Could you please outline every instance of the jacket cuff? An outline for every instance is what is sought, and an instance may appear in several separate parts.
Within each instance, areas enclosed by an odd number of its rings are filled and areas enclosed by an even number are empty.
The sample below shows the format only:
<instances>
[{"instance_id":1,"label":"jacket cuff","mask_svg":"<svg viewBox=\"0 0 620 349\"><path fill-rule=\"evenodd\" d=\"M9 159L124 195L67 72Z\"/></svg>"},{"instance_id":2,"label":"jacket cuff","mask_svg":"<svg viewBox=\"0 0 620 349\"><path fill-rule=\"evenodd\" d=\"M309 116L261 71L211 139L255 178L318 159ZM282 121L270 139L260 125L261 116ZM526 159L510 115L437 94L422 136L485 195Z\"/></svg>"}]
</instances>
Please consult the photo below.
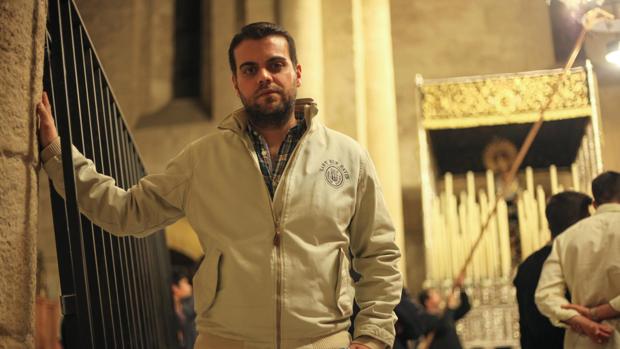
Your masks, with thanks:
<instances>
[{"instance_id":1,"label":"jacket cuff","mask_svg":"<svg viewBox=\"0 0 620 349\"><path fill-rule=\"evenodd\" d=\"M566 328L568 327L566 323L566 321L575 316L580 315L580 313L575 310L569 309L561 309L557 312L556 317L557 315L557 321L554 319L550 319L553 325L557 327L561 327Z\"/></svg>"},{"instance_id":2,"label":"jacket cuff","mask_svg":"<svg viewBox=\"0 0 620 349\"><path fill-rule=\"evenodd\" d=\"M40 157L42 162L45 163L50 159L56 156L61 154L61 150L60 137L58 137L55 139L41 151L41 155Z\"/></svg>"},{"instance_id":3,"label":"jacket cuff","mask_svg":"<svg viewBox=\"0 0 620 349\"><path fill-rule=\"evenodd\" d=\"M394 342L394 335L390 332L385 329L380 327L373 324L367 324L359 327L355 327L354 341L352 341L367 345L365 343L359 342L360 338L369 337L376 342L380 342L382 346L376 347L381 349L386 348L391 348ZM371 347L369 348L375 349L375 347Z\"/></svg>"},{"instance_id":4,"label":"jacket cuff","mask_svg":"<svg viewBox=\"0 0 620 349\"><path fill-rule=\"evenodd\" d=\"M620 296L616 296L618 297L613 298L609 303L612 308L616 311L620 312Z\"/></svg>"},{"instance_id":5,"label":"jacket cuff","mask_svg":"<svg viewBox=\"0 0 620 349\"><path fill-rule=\"evenodd\" d=\"M383 349L387 348L385 343L372 337L364 335L361 336L353 340L352 343L361 344L366 346L371 349Z\"/></svg>"}]
</instances>

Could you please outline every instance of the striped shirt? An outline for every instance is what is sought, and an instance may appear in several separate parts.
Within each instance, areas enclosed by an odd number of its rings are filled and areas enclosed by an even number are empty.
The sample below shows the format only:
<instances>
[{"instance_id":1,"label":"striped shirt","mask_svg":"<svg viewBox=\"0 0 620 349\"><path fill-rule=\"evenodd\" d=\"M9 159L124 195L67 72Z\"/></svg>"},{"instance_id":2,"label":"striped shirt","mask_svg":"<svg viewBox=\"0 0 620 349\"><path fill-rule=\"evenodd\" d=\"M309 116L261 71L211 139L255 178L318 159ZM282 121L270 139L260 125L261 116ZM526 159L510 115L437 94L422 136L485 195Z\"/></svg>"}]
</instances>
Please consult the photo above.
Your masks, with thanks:
<instances>
[{"instance_id":1,"label":"striped shirt","mask_svg":"<svg viewBox=\"0 0 620 349\"><path fill-rule=\"evenodd\" d=\"M297 124L289 130L284 140L279 149L275 162L271 160L269 147L265 139L248 123L248 132L254 146L255 151L257 155L261 172L272 199L276 189L287 163L291 156L297 144L306 130L307 126L304 117L304 111L295 111L295 116Z\"/></svg>"}]
</instances>

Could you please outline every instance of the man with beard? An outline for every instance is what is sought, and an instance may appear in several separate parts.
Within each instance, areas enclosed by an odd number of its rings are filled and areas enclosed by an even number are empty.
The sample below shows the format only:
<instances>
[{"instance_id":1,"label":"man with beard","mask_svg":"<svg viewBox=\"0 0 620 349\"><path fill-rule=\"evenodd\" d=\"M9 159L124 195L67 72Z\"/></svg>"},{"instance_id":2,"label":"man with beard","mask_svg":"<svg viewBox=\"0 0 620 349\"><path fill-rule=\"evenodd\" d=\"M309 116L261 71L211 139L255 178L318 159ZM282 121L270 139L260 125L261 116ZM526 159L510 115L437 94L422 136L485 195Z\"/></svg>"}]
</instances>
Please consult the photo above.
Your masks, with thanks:
<instances>
[{"instance_id":1,"label":"man with beard","mask_svg":"<svg viewBox=\"0 0 620 349\"><path fill-rule=\"evenodd\" d=\"M402 284L397 265L400 253L395 242L395 234L373 165L366 151L353 140L320 124L316 117L319 108L309 99L296 100L296 90L301 84L301 67L297 61L294 40L285 30L271 23L255 23L246 26L233 38L228 52L234 87L244 106L227 117L218 127L218 131L193 142L171 161L163 174L145 176L136 186L126 191L115 186L113 179L97 173L93 164L74 149L73 156L79 205L82 212L98 225L115 234L141 236L157 230L185 216L198 234L205 256L194 278L197 337L195 348L390 348L394 340L394 307L399 301ZM40 141L46 148L41 152L45 168L58 191L63 192L60 148L46 96L37 109L41 119ZM359 308L352 342L348 331L354 295ZM354 284L349 275L351 267L362 276Z\"/></svg>"}]
</instances>

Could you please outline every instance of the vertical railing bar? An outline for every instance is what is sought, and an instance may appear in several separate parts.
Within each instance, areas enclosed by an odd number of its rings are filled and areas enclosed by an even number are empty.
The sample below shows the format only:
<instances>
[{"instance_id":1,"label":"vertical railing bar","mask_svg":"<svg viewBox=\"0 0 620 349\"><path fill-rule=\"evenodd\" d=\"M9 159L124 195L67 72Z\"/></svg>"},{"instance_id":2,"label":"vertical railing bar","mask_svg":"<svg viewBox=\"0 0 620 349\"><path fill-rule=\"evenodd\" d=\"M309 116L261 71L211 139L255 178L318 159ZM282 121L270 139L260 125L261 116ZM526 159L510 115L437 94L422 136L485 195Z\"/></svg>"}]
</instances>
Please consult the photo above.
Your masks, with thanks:
<instances>
[{"instance_id":1,"label":"vertical railing bar","mask_svg":"<svg viewBox=\"0 0 620 349\"><path fill-rule=\"evenodd\" d=\"M141 334L139 330L140 326L135 307L135 298L132 290L134 286L131 282L131 274L130 276L131 267L127 258L127 241L130 237L118 237L117 242L119 248L123 280L125 284L124 291L129 292L125 294L129 307L131 318L131 326L134 334L130 336L130 342L136 344L131 347L138 347ZM110 131L110 141L109 145L111 148L113 168L113 177L119 181L119 185L123 187L119 162L119 155L117 149L115 118L114 102L111 101L109 88L106 85L106 101L108 112L108 116L107 120Z\"/></svg>"},{"instance_id":2,"label":"vertical railing bar","mask_svg":"<svg viewBox=\"0 0 620 349\"><path fill-rule=\"evenodd\" d=\"M131 348L137 347L139 340L137 326L138 321L135 315L134 307L135 307L131 289L132 287L129 277L129 268L126 256L126 243L127 237L117 237L114 241L116 242L119 254L119 259L121 271L120 277L122 278L124 286L123 291L126 303L128 306L124 311L129 310L128 324L133 331L130 335L129 340ZM108 111L106 121L109 128L109 132L108 147L112 155L110 158L112 166L112 177L121 180L118 165L118 156L115 143L115 129L113 126L114 116L113 103L110 99L109 87L105 85L105 100Z\"/></svg>"},{"instance_id":3,"label":"vertical railing bar","mask_svg":"<svg viewBox=\"0 0 620 349\"><path fill-rule=\"evenodd\" d=\"M137 321L138 336L141 340L137 342L141 348L143 346L145 336L143 328L144 319L142 315L141 302L138 291L138 284L136 281L136 274L134 258L133 237L125 237L123 242L128 250L125 251L125 256L129 273L129 280L132 286L133 302ZM111 107L113 128L114 132L114 146L116 150L119 173L117 175L122 182L122 186L126 189L128 187L122 161L122 148L120 143L119 126L119 117L117 114L117 109L115 104L112 104Z\"/></svg>"},{"instance_id":4,"label":"vertical railing bar","mask_svg":"<svg viewBox=\"0 0 620 349\"><path fill-rule=\"evenodd\" d=\"M132 182L128 174L126 163L126 153L122 141L122 129L119 122L120 116L116 107L116 104L112 104L112 120L115 132L114 143L117 150L117 157L120 173L118 174L120 183L125 190L128 190L131 186ZM132 237L128 237L123 240L128 250L128 265L132 273L132 281L133 288L137 293L134 304L136 309L136 314L139 321L137 322L140 339L139 344L143 345L146 338L143 326L144 326L144 318L142 312L142 307L141 290L138 288L139 284L135 282L136 274L135 270L136 266L136 262L134 260L135 251L133 247L133 241L136 239Z\"/></svg>"},{"instance_id":5,"label":"vertical railing bar","mask_svg":"<svg viewBox=\"0 0 620 349\"><path fill-rule=\"evenodd\" d=\"M159 323L159 316L160 312L153 308L157 305L154 293L156 286L151 282L152 276L157 275L152 268L146 268L152 266L152 261L149 252L151 247L146 247L146 254L143 248L157 237L153 235L141 240L142 248L142 262L141 269L146 281L145 286L146 295L149 299L147 313L151 330L151 340L160 343L159 338L155 338L161 334ZM127 154L131 161L129 167L134 183L137 183L142 176L138 168L140 162L136 157L137 153L132 151ZM134 149L131 139L129 136L128 132L125 132L125 140L128 148ZM163 232L155 233L157 234L162 234Z\"/></svg>"},{"instance_id":6,"label":"vertical railing bar","mask_svg":"<svg viewBox=\"0 0 620 349\"><path fill-rule=\"evenodd\" d=\"M121 322L119 329L122 346L125 347L125 344L130 345L132 336L128 313L127 312L128 307L126 303L127 299L125 292L126 288L123 282L123 275L121 253L118 247L118 238L106 232L105 239L108 244L111 253L112 271L115 288L115 294L117 301L117 316ZM98 98L97 100L100 105L102 122L97 120L100 130L102 124L104 129L105 147L105 151L102 151L103 161L105 165L103 170L106 175L113 176L113 169L109 146L110 142L110 131L106 120L109 118L109 112L105 98L104 80L102 74L101 68L97 67L96 79L99 87ZM100 147L104 140L102 138L100 142ZM123 294L121 297L121 290Z\"/></svg>"},{"instance_id":7,"label":"vertical railing bar","mask_svg":"<svg viewBox=\"0 0 620 349\"><path fill-rule=\"evenodd\" d=\"M67 30L71 32L71 27L63 24L63 10L59 0L56 4L58 30L59 52L57 58L53 58L55 65L62 68L62 74L57 75L60 84L56 84L64 90L64 103L56 103L58 113L56 114L60 133L65 136L61 139L63 168L65 185L66 209L69 236L68 237L68 246L71 251L72 274L75 288L75 294L66 296L74 296L76 316L76 323L70 325L77 326L71 331L65 331L65 333L70 332L78 337L78 343L83 347L92 347L93 331L90 310L90 299L85 271L82 235L81 228L81 218L77 207L75 179L73 173L73 164L71 150L71 122L70 118L71 112L69 90L71 89L68 84L75 81L72 70L67 68L67 59L65 55L65 50L73 52L71 47L65 47L66 43L64 39Z\"/></svg>"},{"instance_id":8,"label":"vertical railing bar","mask_svg":"<svg viewBox=\"0 0 620 349\"><path fill-rule=\"evenodd\" d=\"M105 334L105 321L103 313L103 307L98 266L98 261L96 247L94 225L89 219L83 216L81 221L82 227L85 270L89 285L90 299L93 300L90 304L91 318L93 330L93 343L98 346L100 342L107 348L107 337ZM85 131L88 132L84 123L85 119L84 114L90 119L90 110L88 100L88 92L85 80L80 79L80 75L85 77L85 64L83 52L83 42L81 36L81 27L79 21L74 24L72 8L69 3L69 19L70 35L72 50L73 68L76 90L76 102L78 113L78 125L76 126L79 132L79 143L73 142L86 157L93 159L95 154L94 150L86 140L86 136ZM76 42L76 33L79 38L79 42ZM100 341L95 339L103 337ZM93 253L85 253L91 250Z\"/></svg>"},{"instance_id":9,"label":"vertical railing bar","mask_svg":"<svg viewBox=\"0 0 620 349\"><path fill-rule=\"evenodd\" d=\"M149 348L153 346L148 344L153 340L154 334L151 326L154 314L151 314L150 309L150 304L152 304L152 299L148 295L148 286L145 280L149 275L144 268L144 256L142 248L138 248L137 253L137 260L139 272L138 277L141 287L141 303L143 307L144 328L146 343ZM139 179L134 170L134 162L130 155L130 144L128 138L128 132L123 126L119 115L118 121L121 131L120 138L123 151L123 157L125 161L125 167L128 180L131 185L136 185ZM145 243L145 238L142 238L134 240L139 247Z\"/></svg>"},{"instance_id":10,"label":"vertical railing bar","mask_svg":"<svg viewBox=\"0 0 620 349\"><path fill-rule=\"evenodd\" d=\"M159 235L159 243L157 244L158 254L157 252L159 268L167 277L160 280L161 284L160 289L161 299L164 310L168 309L173 310L168 313L166 324L167 324L169 346L178 346L176 343L176 330L174 324L176 324L176 315L174 311L174 304L170 287L171 281L171 268L169 254L164 235ZM174 340L174 343L169 341Z\"/></svg>"},{"instance_id":11,"label":"vertical railing bar","mask_svg":"<svg viewBox=\"0 0 620 349\"><path fill-rule=\"evenodd\" d=\"M149 262L147 252L146 254L147 249L148 239L152 238L153 236L140 240L140 247L141 251L140 254L142 258L140 260L142 273L143 273L144 294L146 301L147 299L145 312L147 317L149 333L148 343L149 342L149 347L154 347L155 339L157 333L155 325L155 320L157 316L157 313L153 311L154 299L151 295L152 286L150 281L152 274L148 272L147 263Z\"/></svg>"},{"instance_id":12,"label":"vertical railing bar","mask_svg":"<svg viewBox=\"0 0 620 349\"><path fill-rule=\"evenodd\" d=\"M135 347L139 347L142 336L140 318L138 314L136 295L135 292L135 284L133 281L133 266L128 255L128 249L131 256L131 247L128 242L131 238L125 235L118 240L119 248L124 267L123 277L125 282L128 287L126 289L129 294L128 299L131 311L132 326L134 333L131 339L133 344L135 341ZM127 190L125 179L122 175L121 163L119 149L116 119L117 119L116 110L116 103L112 100L108 89L106 92L110 114L109 123L111 135L111 145L114 156L114 178L118 179L120 186Z\"/></svg>"},{"instance_id":13,"label":"vertical railing bar","mask_svg":"<svg viewBox=\"0 0 620 349\"><path fill-rule=\"evenodd\" d=\"M54 217L53 222L55 234L58 264L59 267L61 296L75 295L75 282L73 276L72 266L73 266L71 246L69 240L69 221L64 199L54 190L50 190L50 194L52 210ZM49 4L49 12L48 31L52 31L46 39L46 58L47 74L44 74L44 87L49 93L53 115L56 116L55 123L58 127L57 117L58 117L56 98L56 90L54 86L54 79L59 79L53 75L53 65L58 66L58 60L60 47L60 40L53 41L50 38L55 28L60 27L53 24L57 22L59 14L54 11L53 4ZM66 314L63 308L63 321L66 328L77 327L77 313ZM77 347L80 339L76 336L66 337L64 332L62 336L63 345L71 347ZM50 189L53 185L50 179ZM55 55L51 54L53 50Z\"/></svg>"},{"instance_id":14,"label":"vertical railing bar","mask_svg":"<svg viewBox=\"0 0 620 349\"><path fill-rule=\"evenodd\" d=\"M104 167L103 158L101 148L101 135L99 125L99 113L97 101L97 87L95 81L92 56L91 50L88 43L82 35L82 31L80 31L82 45L86 48L88 59L83 58L86 62L84 71L85 85L91 87L87 96L87 104L89 108L90 141L94 156L92 160L101 172ZM104 325L106 328L106 336L110 336L114 347L119 346L119 339L116 333L116 321L114 316L113 299L110 284L111 280L108 268L108 254L106 248L106 233L99 226L95 226L96 235L95 244L101 247L102 252L101 257L98 262L106 281L105 289L107 308L102 305L102 311L105 310L106 320Z\"/></svg>"}]
</instances>

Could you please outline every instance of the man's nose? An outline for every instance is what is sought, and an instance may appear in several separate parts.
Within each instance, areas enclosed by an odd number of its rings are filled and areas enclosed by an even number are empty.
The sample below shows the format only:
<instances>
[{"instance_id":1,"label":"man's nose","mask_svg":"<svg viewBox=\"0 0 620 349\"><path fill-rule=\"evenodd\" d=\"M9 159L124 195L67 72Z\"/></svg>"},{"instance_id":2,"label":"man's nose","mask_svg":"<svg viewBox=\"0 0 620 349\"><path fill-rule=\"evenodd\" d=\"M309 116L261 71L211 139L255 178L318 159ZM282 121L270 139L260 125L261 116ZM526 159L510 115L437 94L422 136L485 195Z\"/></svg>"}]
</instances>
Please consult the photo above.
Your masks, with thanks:
<instances>
[{"instance_id":1,"label":"man's nose","mask_svg":"<svg viewBox=\"0 0 620 349\"><path fill-rule=\"evenodd\" d=\"M269 85L273 80L271 73L265 68L260 68L257 75L259 85L263 86L264 85Z\"/></svg>"}]
</instances>

